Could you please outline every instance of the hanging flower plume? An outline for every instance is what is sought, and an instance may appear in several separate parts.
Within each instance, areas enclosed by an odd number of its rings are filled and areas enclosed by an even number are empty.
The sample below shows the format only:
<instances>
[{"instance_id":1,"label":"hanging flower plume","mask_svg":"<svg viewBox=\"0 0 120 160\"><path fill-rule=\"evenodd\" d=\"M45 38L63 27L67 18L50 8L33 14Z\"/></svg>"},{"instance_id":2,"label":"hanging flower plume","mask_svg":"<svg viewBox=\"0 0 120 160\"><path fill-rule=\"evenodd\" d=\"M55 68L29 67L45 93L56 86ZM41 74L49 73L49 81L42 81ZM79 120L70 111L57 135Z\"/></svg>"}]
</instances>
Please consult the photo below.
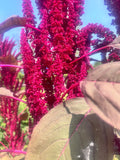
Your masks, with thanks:
<instances>
[{"instance_id":1,"label":"hanging flower plume","mask_svg":"<svg viewBox=\"0 0 120 160\"><path fill-rule=\"evenodd\" d=\"M31 115L34 120L34 124L36 124L40 119L43 115L47 113L46 102L44 99L45 95L42 85L42 75L41 70L40 59L38 58L36 63L35 61L32 54L32 50L31 50L27 41L26 34L25 36L24 30L22 30L21 37L21 50L23 58L23 63L25 75L26 90L26 94L28 102L28 107L29 105Z\"/></svg>"},{"instance_id":2,"label":"hanging flower plume","mask_svg":"<svg viewBox=\"0 0 120 160\"><path fill-rule=\"evenodd\" d=\"M83 96L79 87L79 85L70 90L69 89L73 84L76 84L87 76L87 71L91 66L89 57L85 56L82 60L78 61L75 63L71 64L71 62L89 52L91 46L100 47L106 45L112 41L116 37L108 28L104 28L102 25L94 24L90 24L80 30L77 30L77 27L82 24L80 17L84 13L83 10L84 0L41 0L36 0L36 2L40 16L40 22L38 26L39 32L26 28L26 34L29 41L28 44L31 48L34 59L40 59L42 85L45 93L45 100L49 110L55 105L60 102L62 95L68 90L68 98ZM25 17L31 18L30 24L35 26L35 22L31 5L31 2L28 0L23 0L23 13ZM92 35L93 33L105 39L101 42L97 40L92 41ZM105 56L104 61L106 60Z\"/></svg>"},{"instance_id":3,"label":"hanging flower plume","mask_svg":"<svg viewBox=\"0 0 120 160\"><path fill-rule=\"evenodd\" d=\"M115 25L116 29L118 34L120 34L120 17L119 19L120 15L120 0L105 0L105 4L107 5L108 12L109 10L109 15L114 17L114 19L112 19L112 25ZM109 61L119 61L120 59L120 51L118 49L113 49L111 52L110 56L109 54Z\"/></svg>"}]
</instances>

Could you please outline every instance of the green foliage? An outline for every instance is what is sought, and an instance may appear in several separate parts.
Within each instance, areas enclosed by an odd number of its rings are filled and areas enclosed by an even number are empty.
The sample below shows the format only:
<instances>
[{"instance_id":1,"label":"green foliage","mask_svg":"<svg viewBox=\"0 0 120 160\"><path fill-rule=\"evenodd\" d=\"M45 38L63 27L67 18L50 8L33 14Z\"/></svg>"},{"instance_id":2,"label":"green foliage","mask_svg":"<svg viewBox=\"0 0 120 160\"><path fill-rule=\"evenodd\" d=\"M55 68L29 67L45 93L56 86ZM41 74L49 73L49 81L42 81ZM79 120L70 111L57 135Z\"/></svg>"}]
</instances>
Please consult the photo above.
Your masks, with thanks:
<instances>
[{"instance_id":1,"label":"green foliage","mask_svg":"<svg viewBox=\"0 0 120 160\"><path fill-rule=\"evenodd\" d=\"M19 72L17 76L18 79L22 80L24 78L24 74L21 72Z\"/></svg>"},{"instance_id":2,"label":"green foliage","mask_svg":"<svg viewBox=\"0 0 120 160\"><path fill-rule=\"evenodd\" d=\"M7 143L4 137L5 133L5 130L4 129L6 125L3 121L3 119L0 115L0 142L2 142L5 146ZM1 145L3 144L0 144L0 149L4 149L5 148Z\"/></svg>"},{"instance_id":3,"label":"green foliage","mask_svg":"<svg viewBox=\"0 0 120 160\"><path fill-rule=\"evenodd\" d=\"M113 160L120 160L120 155L114 155L114 156Z\"/></svg>"},{"instance_id":4,"label":"green foliage","mask_svg":"<svg viewBox=\"0 0 120 160\"><path fill-rule=\"evenodd\" d=\"M29 121L29 117L30 113L29 114L29 109L26 104L25 104L21 102L20 102L18 110L18 117L20 113L21 115L20 119L21 117L21 128L23 133L26 133L25 138L24 138L26 143L24 147L24 149L26 149L29 142L28 133L28 129L29 123L28 125ZM23 99L24 101L26 98L26 96L24 96Z\"/></svg>"},{"instance_id":5,"label":"green foliage","mask_svg":"<svg viewBox=\"0 0 120 160\"><path fill-rule=\"evenodd\" d=\"M97 66L101 65L101 62L95 62L93 66L93 67L97 67Z\"/></svg>"}]
</instances>

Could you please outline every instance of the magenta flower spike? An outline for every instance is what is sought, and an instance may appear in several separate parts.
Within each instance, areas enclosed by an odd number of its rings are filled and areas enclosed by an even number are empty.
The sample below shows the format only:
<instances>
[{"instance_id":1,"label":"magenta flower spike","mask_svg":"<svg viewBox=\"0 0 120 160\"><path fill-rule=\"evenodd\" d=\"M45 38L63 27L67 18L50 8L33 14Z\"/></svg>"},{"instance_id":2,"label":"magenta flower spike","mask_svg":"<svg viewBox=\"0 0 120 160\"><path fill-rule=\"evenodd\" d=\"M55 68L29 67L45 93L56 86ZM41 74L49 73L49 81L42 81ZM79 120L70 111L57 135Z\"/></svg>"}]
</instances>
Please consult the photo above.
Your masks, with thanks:
<instances>
[{"instance_id":1,"label":"magenta flower spike","mask_svg":"<svg viewBox=\"0 0 120 160\"><path fill-rule=\"evenodd\" d=\"M27 42L27 38L25 34L24 30L22 30L21 35L21 52L23 59L23 64L25 75L26 90L26 94L27 100L31 115L34 120L33 124L35 125L40 119L43 115L47 113L47 109L45 100L43 98L45 95L45 93L43 93L44 89L42 85L42 78L41 67L41 63L39 59L39 57L36 63L35 61L32 54L33 54L31 49L30 48L29 44Z\"/></svg>"},{"instance_id":2,"label":"magenta flower spike","mask_svg":"<svg viewBox=\"0 0 120 160\"><path fill-rule=\"evenodd\" d=\"M36 21L35 23L35 18L32 5L31 2L31 0L21 0L23 1L22 5L23 9L22 8L23 16L27 18L27 23L29 24L33 24L31 25L35 26Z\"/></svg>"},{"instance_id":3,"label":"magenta flower spike","mask_svg":"<svg viewBox=\"0 0 120 160\"><path fill-rule=\"evenodd\" d=\"M22 132L20 124L21 123L19 119L18 118L18 108L21 101L27 103L18 97L15 97L14 94L20 90L23 84L23 81L20 81L17 77L19 73L18 70L23 68L24 67L20 66L17 65L18 61L16 57L15 58L15 53L13 52L12 51L15 44L14 43L12 40L10 41L7 39L3 40L5 41L1 41L0 50L0 62L1 72L0 70L1 75L0 82L0 87L7 90L11 93L13 94L13 96L8 95L8 93L7 93L3 95L1 92L0 99L0 116L2 117L4 124L5 122L5 126L4 130L6 134L3 136L8 145L8 148L13 150L17 149L19 150L23 148L24 144L25 144L24 139L25 134L23 133ZM11 154L14 155L14 153Z\"/></svg>"},{"instance_id":4,"label":"magenta flower spike","mask_svg":"<svg viewBox=\"0 0 120 160\"><path fill-rule=\"evenodd\" d=\"M71 90L68 89L74 84L77 84L87 76L87 72L89 68L92 68L90 63L89 54L91 46L96 47L101 47L111 42L115 37L115 36L110 30L106 28L101 25L93 24L89 24L81 30L77 29L78 25L82 24L80 17L84 12L84 0L64 0L66 1L58 0L36 0L36 4L38 8L41 20L40 25L39 23L38 29L42 32L34 32L34 37L33 41L29 45L34 51L33 55L37 58L35 59L40 58L41 64L41 71L43 75L42 78L42 84L44 89L45 95L45 100L47 103L49 109L50 109L59 102L63 94L68 90L68 98L83 96L79 87L79 85ZM96 34L104 37L104 42L98 46L98 41L92 40L92 34ZM27 16L27 8L25 13ZM77 59L82 59L78 62ZM32 14L32 9L30 9L30 10ZM25 0L25 5L27 2ZM30 1L27 3L30 4ZM105 58L105 56L102 57Z\"/></svg>"}]
</instances>

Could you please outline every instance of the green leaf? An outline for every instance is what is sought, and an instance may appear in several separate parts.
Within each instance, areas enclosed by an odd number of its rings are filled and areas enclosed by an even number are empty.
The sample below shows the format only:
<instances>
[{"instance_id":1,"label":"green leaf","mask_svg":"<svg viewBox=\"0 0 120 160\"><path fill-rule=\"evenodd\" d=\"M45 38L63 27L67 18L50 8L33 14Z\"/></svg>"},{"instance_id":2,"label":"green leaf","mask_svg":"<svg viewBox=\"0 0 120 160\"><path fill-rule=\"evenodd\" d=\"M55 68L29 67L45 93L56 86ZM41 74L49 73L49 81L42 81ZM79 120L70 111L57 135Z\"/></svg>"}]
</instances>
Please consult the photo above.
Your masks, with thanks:
<instances>
[{"instance_id":1,"label":"green leaf","mask_svg":"<svg viewBox=\"0 0 120 160\"><path fill-rule=\"evenodd\" d=\"M89 113L87 117L85 118L86 113L89 109L88 105L85 102L83 98L74 98L76 99L72 99L60 104L48 112L40 121L36 126L33 131L30 142L28 147L27 154L25 160L34 160L32 159L39 160L79 160L77 159L84 160L112 160L113 156L113 131L112 127L103 122L97 115L93 113Z\"/></svg>"}]
</instances>

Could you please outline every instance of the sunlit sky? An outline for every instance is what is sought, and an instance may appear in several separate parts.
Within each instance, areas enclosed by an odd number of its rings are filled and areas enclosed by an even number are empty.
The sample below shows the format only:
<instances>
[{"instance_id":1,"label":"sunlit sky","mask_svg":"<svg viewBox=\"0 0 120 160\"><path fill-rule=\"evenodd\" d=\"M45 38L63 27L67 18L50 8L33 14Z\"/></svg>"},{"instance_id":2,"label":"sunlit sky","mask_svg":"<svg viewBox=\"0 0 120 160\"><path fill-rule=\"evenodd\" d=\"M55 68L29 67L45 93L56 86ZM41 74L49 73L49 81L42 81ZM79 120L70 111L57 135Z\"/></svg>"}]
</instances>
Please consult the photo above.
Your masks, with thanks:
<instances>
[{"instance_id":1,"label":"sunlit sky","mask_svg":"<svg viewBox=\"0 0 120 160\"><path fill-rule=\"evenodd\" d=\"M97 23L102 24L106 27L110 27L111 29L111 30L115 31L115 28L111 26L112 17L108 15L109 11L108 13L107 7L108 6L104 5L104 0L85 0L85 6L84 4L85 9L84 10L85 14L82 17L84 25L87 25L89 23Z\"/></svg>"},{"instance_id":2,"label":"sunlit sky","mask_svg":"<svg viewBox=\"0 0 120 160\"><path fill-rule=\"evenodd\" d=\"M104 4L104 0L85 0L85 6L84 4L85 9L84 10L85 14L82 16L83 26L87 25L89 23L96 23L104 25L104 26L109 28L113 31L115 32L115 27L114 27L111 25L112 17L111 18L108 14L107 8ZM2 22L9 17L13 15L17 15L22 16L22 0L1 0L0 5L0 23ZM18 29L13 29L7 32L6 32L5 36L10 36L8 37L12 38L19 44L20 28L16 28ZM32 3L34 7L35 15L37 15L37 10L35 4L35 0L31 0Z\"/></svg>"}]
</instances>

